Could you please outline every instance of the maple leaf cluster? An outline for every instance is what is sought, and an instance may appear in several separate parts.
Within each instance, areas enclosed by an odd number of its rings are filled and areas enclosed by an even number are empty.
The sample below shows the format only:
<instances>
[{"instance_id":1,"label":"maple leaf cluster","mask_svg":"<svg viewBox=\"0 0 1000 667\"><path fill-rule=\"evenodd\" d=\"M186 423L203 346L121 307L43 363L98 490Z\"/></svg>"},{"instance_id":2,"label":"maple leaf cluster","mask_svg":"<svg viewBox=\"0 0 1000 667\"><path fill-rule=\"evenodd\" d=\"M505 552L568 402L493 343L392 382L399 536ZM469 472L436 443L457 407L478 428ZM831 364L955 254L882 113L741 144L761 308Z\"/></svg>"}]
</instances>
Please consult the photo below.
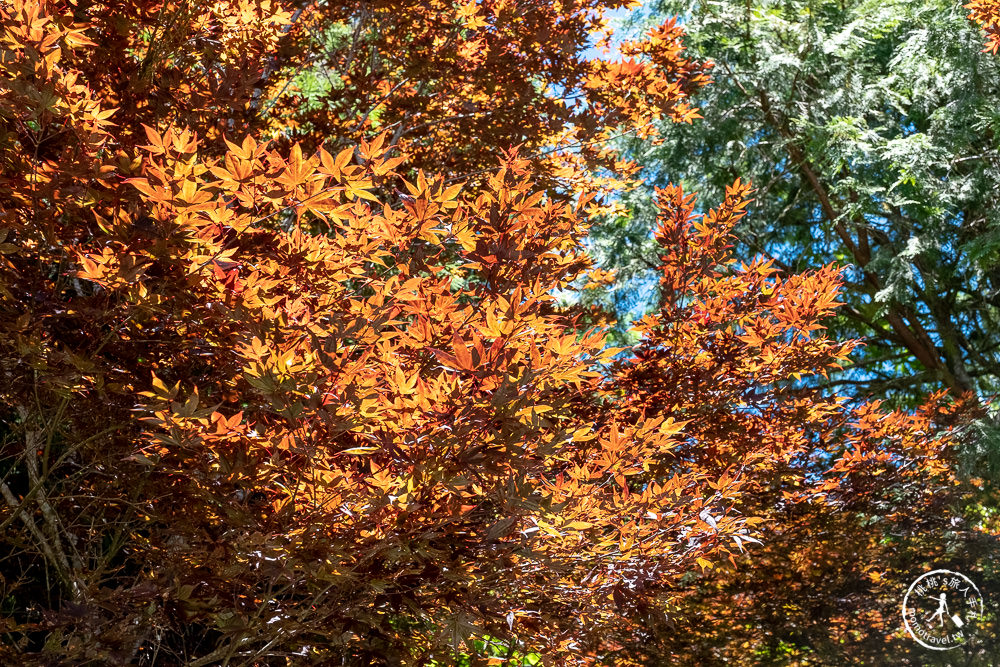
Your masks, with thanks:
<instances>
[{"instance_id":1,"label":"maple leaf cluster","mask_svg":"<svg viewBox=\"0 0 1000 667\"><path fill-rule=\"evenodd\" d=\"M624 134L654 135L654 121L663 117L686 123L699 116L688 97L708 81L708 66L683 55L683 30L672 20L650 30L639 40L621 45L616 56L594 58L586 47L595 42L611 50L605 11L633 5L627 0L574 0L563 2L528 0L493 0L458 2L451 0L381 0L377 2L328 2L300 19L289 51L300 55L291 59L298 65L285 73L273 111L280 127L311 147L318 138L351 144L375 131L389 131L395 144L408 154L408 165L472 184L495 168L495 149L516 146L531 163L538 186L610 192L630 184L639 166L621 159L609 140ZM320 90L310 94L303 83L303 75L318 82Z\"/></svg>"},{"instance_id":2,"label":"maple leaf cluster","mask_svg":"<svg viewBox=\"0 0 1000 667\"><path fill-rule=\"evenodd\" d=\"M598 192L621 179L602 175L613 134L663 115L691 121L688 93L704 81L703 67L684 58L674 22L622 47L625 63L584 59L580 54L611 2L494 1L481 3L172 1L119 3L12 0L0 5L2 43L0 229L0 394L3 400L3 527L12 533L3 562L5 649L16 660L157 664L408 663L446 662L484 642L501 644L509 657L538 651L550 662L586 665L631 652L689 574L709 571L762 541L788 505L837 502L895 483L950 482L949 439L935 430L939 419L848 406L801 383L845 363L854 344L826 339L821 322L838 306L839 273L834 267L782 276L767 262L732 258L729 233L748 207L749 185L736 181L719 207L696 217L693 198L676 188L660 192L661 300L659 311L636 324L642 340L632 351L609 349L592 313L560 306L554 294L601 277L583 248ZM340 86L320 109L299 109L280 92L291 84L287 65L305 62L310 28L353 24L354 36L319 58L339 62ZM574 105L561 100L574 89L585 97ZM455 105L472 105L466 124Z\"/></svg>"},{"instance_id":3,"label":"maple leaf cluster","mask_svg":"<svg viewBox=\"0 0 1000 667\"><path fill-rule=\"evenodd\" d=\"M963 6L970 11L968 18L979 25L987 35L987 42L985 50L995 54L1000 48L1000 3L995 0L973 0Z\"/></svg>"}]
</instances>

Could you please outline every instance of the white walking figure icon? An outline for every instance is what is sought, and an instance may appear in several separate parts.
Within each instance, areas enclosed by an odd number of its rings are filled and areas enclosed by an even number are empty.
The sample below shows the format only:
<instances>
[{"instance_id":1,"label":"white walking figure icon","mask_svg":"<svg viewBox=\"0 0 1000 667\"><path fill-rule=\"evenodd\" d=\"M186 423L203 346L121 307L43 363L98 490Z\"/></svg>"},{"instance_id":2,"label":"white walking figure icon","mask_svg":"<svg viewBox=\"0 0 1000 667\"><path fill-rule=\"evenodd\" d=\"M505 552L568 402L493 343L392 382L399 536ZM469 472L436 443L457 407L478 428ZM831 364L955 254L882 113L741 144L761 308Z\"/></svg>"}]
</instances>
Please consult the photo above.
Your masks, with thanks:
<instances>
[{"instance_id":1,"label":"white walking figure icon","mask_svg":"<svg viewBox=\"0 0 1000 667\"><path fill-rule=\"evenodd\" d=\"M930 624L936 618L938 618L942 627L945 625L945 615L948 614L948 610L946 598L947 598L946 593L942 592L938 597L938 608L929 618L927 622Z\"/></svg>"}]
</instances>

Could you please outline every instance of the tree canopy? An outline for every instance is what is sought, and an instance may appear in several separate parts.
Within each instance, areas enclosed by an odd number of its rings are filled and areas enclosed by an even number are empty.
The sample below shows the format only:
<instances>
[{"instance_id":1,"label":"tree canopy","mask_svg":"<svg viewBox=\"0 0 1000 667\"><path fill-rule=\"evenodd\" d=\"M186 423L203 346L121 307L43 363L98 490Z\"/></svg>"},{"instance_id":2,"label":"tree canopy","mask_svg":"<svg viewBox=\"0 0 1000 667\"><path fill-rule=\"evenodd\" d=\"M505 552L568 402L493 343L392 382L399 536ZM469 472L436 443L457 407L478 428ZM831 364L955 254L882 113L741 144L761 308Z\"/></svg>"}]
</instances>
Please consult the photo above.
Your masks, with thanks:
<instances>
[{"instance_id":1,"label":"tree canopy","mask_svg":"<svg viewBox=\"0 0 1000 667\"><path fill-rule=\"evenodd\" d=\"M777 634L766 588L781 580L807 597L791 617L832 622L826 642L854 662L880 655L919 660L886 618L896 583L926 559L995 552L996 518L967 509L985 483L960 474L957 453L977 400L938 391L912 410L847 399L822 382L847 364L858 343L830 328L852 277L831 259L791 270L740 250L735 230L750 223L751 185L736 174L700 208L680 185L658 188L651 222L657 298L625 350L608 346L609 312L558 297L612 281L588 251L595 222L624 210L615 195L634 186L637 167L614 142L624 134L653 137L659 120L701 125L691 96L708 84L707 63L683 49L684 33L669 17L620 47L621 60L594 57L592 46L607 36L602 16L620 0L353 1L9 0L0 3L0 303L0 540L1 658L12 664L210 665L697 664L739 656L738 641L770 660L800 635ZM845 612L813 613L837 600L808 592L808 578L833 572L833 591L861 578L876 587ZM751 612L717 603L748 576ZM992 644L970 643L970 660L989 654Z\"/></svg>"}]
</instances>

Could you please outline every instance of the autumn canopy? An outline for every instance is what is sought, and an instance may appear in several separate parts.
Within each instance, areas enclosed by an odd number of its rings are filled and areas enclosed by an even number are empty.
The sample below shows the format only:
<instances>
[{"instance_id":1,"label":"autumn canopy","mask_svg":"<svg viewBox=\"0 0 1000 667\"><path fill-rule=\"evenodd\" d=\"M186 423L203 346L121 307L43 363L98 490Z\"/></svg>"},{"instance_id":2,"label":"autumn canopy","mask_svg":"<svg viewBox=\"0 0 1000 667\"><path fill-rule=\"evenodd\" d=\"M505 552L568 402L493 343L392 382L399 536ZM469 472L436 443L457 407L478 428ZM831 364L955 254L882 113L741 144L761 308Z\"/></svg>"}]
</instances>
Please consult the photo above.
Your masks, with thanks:
<instances>
[{"instance_id":1,"label":"autumn canopy","mask_svg":"<svg viewBox=\"0 0 1000 667\"><path fill-rule=\"evenodd\" d=\"M815 382L847 364L857 342L829 339L822 324L838 307L839 266L787 274L768 260L733 256L731 237L753 197L752 184L736 179L722 201L701 203L677 186L658 192L659 308L635 324L639 342L627 350L607 346L604 331L614 314L580 305L571 295L613 281L586 253L590 225L621 207L614 193L634 186L637 167L614 151L616 136L652 136L654 121L699 122L694 94L709 81L711 65L685 57L682 30L671 20L599 58L590 46L611 36L601 16L626 0L342 0L315 3L304 0L1 0L0 5L0 516L0 659L9 664L271 665L622 664L711 664L667 637L697 635L699 614L715 625L743 613L694 599L742 572L814 571L851 559L857 577L873 586L912 552L883 543L867 519L876 514L911 547L942 527L948 505L965 493L952 462L961 398L938 393L916 412L895 412L837 396ZM861 632L877 646L901 644L893 590L830 632ZM826 534L809 545L791 535Z\"/></svg>"}]
</instances>

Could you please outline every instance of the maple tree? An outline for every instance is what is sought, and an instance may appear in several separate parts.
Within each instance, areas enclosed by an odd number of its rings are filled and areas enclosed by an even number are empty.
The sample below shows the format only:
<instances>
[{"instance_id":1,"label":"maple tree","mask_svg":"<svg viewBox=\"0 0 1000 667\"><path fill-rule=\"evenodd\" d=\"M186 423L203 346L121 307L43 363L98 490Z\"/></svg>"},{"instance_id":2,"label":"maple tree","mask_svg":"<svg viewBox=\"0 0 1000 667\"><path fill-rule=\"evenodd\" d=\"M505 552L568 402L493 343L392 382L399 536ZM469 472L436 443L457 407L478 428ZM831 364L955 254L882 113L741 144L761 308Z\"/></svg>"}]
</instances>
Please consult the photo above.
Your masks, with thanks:
<instances>
[{"instance_id":1,"label":"maple tree","mask_svg":"<svg viewBox=\"0 0 1000 667\"><path fill-rule=\"evenodd\" d=\"M650 472L713 480L735 486L726 499L729 511L763 527L749 536L732 533L742 553L698 563L707 569L667 586L659 612L649 613L637 633L622 640L618 660L642 655L644 664L710 664L747 661L757 664L867 664L891 658L902 664L923 664L927 658L901 631L898 615L900 595L924 563L945 563L991 582L994 575L982 569L996 549L996 525L975 515L975 500L989 504L980 479L970 485L956 470L957 447L942 431L962 421L970 408L933 395L917 413L886 410L877 402L855 405L798 381L800 374L824 375L846 360L854 343L837 343L817 335L819 321L833 313L839 284L832 266L806 275L782 274L771 260L758 259L746 264L733 259L730 232L742 206L737 198L702 219L692 216L694 200L673 187L660 193L657 243L673 251L663 256L659 311L639 323L643 337L634 360L623 363L615 384L642 415L665 415L686 425L666 459L646 459ZM995 626L984 624L976 632L982 639L965 650L971 664L987 664L995 649Z\"/></svg>"},{"instance_id":2,"label":"maple tree","mask_svg":"<svg viewBox=\"0 0 1000 667\"><path fill-rule=\"evenodd\" d=\"M591 41L609 42L604 12L634 4L626 0L517 1L381 0L377 2L328 2L303 18L293 51L310 57L295 59L288 75L292 84L284 96L273 96L280 125L309 146L318 138L351 144L372 131L386 130L409 157L409 169L421 168L453 179L474 182L477 176L494 170L497 147L521 146L521 155L532 159L536 179L546 186L617 188L636 167L619 159L607 140L625 133L648 136L654 133L652 121L662 118L689 122L698 116L687 96L707 81L703 64L683 56L682 31L673 19L658 24L640 39L616 45L620 59L595 58L586 51ZM593 168L606 168L599 176Z\"/></svg>"},{"instance_id":3,"label":"maple tree","mask_svg":"<svg viewBox=\"0 0 1000 667\"><path fill-rule=\"evenodd\" d=\"M978 120L995 117L995 63L982 50L982 37L954 4L931 2L878 4L866 3L704 3L693 5L685 23L692 52L716 59L714 83L699 95L705 119L691 126L667 127L665 148L646 141L632 146L654 184L677 179L715 199L736 174L752 174L761 185L751 218L738 229L737 253L767 252L782 276L822 261L851 259L852 244L841 245L840 226L854 230L865 245L852 258L840 321L831 322L833 336L867 334L865 347L853 353L854 367L812 382L845 387L856 397L872 393L900 404L924 402L923 387L949 386L958 394L964 385L919 372L920 354L915 345L883 355L883 340L893 340L892 307L910 308L931 334L934 354L965 362L983 403L994 402L990 364L979 352L952 354L963 346L988 351L993 339L988 313L996 306L986 285L992 244L987 222L995 215L994 198L983 184L998 176L992 162L984 160L973 169L954 170L993 150L993 129ZM828 474L831 438L815 450L817 459L794 462L799 486L777 484L752 496L771 531L737 567L721 562L711 576L685 580L671 606L670 623L650 632L642 646L652 664L994 664L998 649L995 616L977 626L971 644L938 657L914 643L900 623L899 604L910 583L922 572L938 566L969 573L986 590L996 585L995 417L981 415L977 437L968 437L946 457L951 471L917 482L894 466L875 466L818 500L801 491ZM656 207L633 195L639 209L599 231L598 249L610 265L655 274L656 241L647 233ZM632 307L629 297L656 305L656 295L638 281L617 287L618 306ZM659 2L646 5L653 18L684 10L688 3ZM977 295L946 306L951 288ZM861 280L885 289L857 299ZM877 249L888 229L899 233L901 240ZM924 415L921 430L952 417ZM916 287L905 299L899 290L907 281ZM789 503L783 493L798 494L804 502ZM983 259L983 269L960 275ZM894 262L913 270L887 270ZM853 328L852 318L872 328ZM928 309L924 298L939 299Z\"/></svg>"},{"instance_id":4,"label":"maple tree","mask_svg":"<svg viewBox=\"0 0 1000 667\"><path fill-rule=\"evenodd\" d=\"M849 407L796 381L840 366L855 345L823 336L821 321L836 309L840 277L833 267L782 277L765 261L736 262L730 232L746 209L750 186L737 180L717 209L695 218L692 198L675 187L661 191L662 307L637 325L643 340L629 352L607 348L595 313L558 304L554 293L604 279L583 248L598 192L630 178L605 142L625 127L639 132L657 114L690 120L687 92L705 81L701 66L683 58L675 23L622 50L642 59L617 65L581 55L604 10L622 2L364 3L190 2L51 2L11 0L2 4L0 296L9 315L0 321L2 588L5 660L21 663L186 664L442 664L489 643L492 663L518 661L532 651L561 664L639 661L626 655L674 599L682 576L716 569L762 539L777 516L772 489L802 486L785 503L852 494L851 476L879 465L918 485L948 474L948 439L912 415ZM343 86L320 108L284 99L315 45L315 30L353 20L358 37L322 54L326 67L354 52L338 72ZM489 86L511 61L522 64L505 75L529 83L512 108ZM830 474L818 481L797 461L825 456ZM481 106L469 124L446 122L463 102ZM587 101L576 107L557 102L574 89Z\"/></svg>"}]
</instances>

